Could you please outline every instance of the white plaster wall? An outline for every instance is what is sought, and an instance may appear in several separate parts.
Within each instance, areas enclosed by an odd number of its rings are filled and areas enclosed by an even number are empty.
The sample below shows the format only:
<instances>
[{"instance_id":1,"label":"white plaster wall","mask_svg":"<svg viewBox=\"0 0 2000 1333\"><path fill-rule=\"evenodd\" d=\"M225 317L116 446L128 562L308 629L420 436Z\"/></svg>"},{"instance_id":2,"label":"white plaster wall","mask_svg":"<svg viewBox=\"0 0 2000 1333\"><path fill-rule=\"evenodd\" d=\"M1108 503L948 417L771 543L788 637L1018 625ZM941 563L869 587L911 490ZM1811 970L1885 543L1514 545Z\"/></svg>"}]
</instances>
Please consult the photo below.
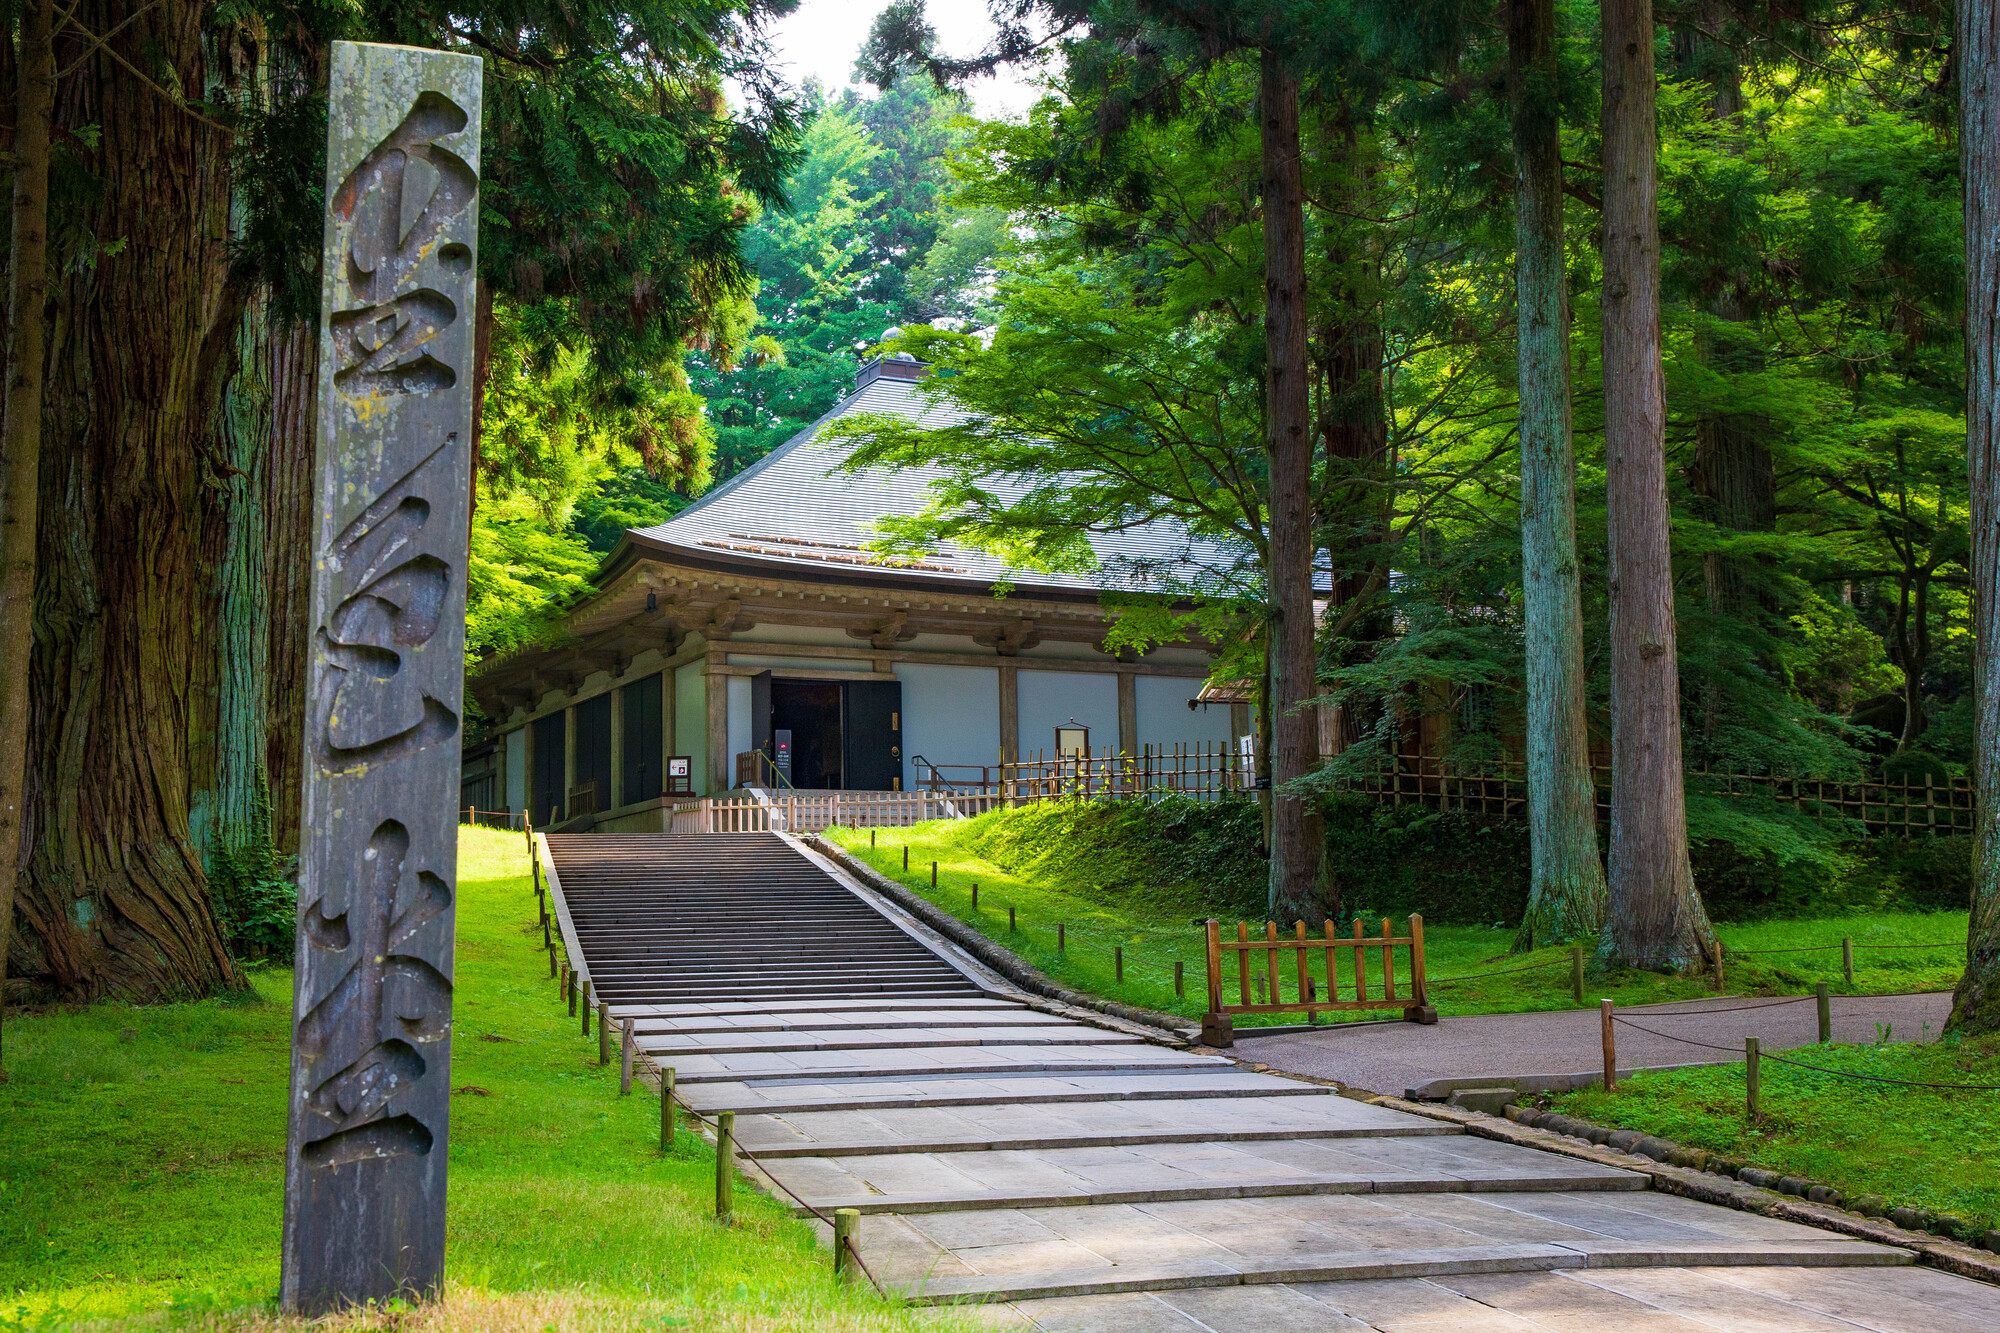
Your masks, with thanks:
<instances>
[{"instance_id":1,"label":"white plaster wall","mask_svg":"<svg viewBox=\"0 0 2000 1333\"><path fill-rule=\"evenodd\" d=\"M527 803L526 786L526 767L527 733L525 729L518 729L504 735L505 759L504 801L507 809L516 811L524 809Z\"/></svg>"},{"instance_id":2,"label":"white plaster wall","mask_svg":"<svg viewBox=\"0 0 2000 1333\"><path fill-rule=\"evenodd\" d=\"M726 762L731 765L730 772L722 776L721 785L733 785L735 756L751 750L753 742L752 704L753 693L751 679L741 676L731 676L727 682L727 749Z\"/></svg>"},{"instance_id":3,"label":"white plaster wall","mask_svg":"<svg viewBox=\"0 0 2000 1333\"><path fill-rule=\"evenodd\" d=\"M899 662L894 671L901 684L904 790L913 790L917 779L914 757L920 755L936 765L995 765L1000 761L999 672L997 668L942 666Z\"/></svg>"},{"instance_id":4,"label":"white plaster wall","mask_svg":"<svg viewBox=\"0 0 2000 1333\"><path fill-rule=\"evenodd\" d=\"M708 790L706 768L707 724L704 662L694 662L679 667L674 674L675 703L674 718L674 753L691 758L690 775L693 791L701 794Z\"/></svg>"},{"instance_id":5,"label":"white plaster wall","mask_svg":"<svg viewBox=\"0 0 2000 1333\"><path fill-rule=\"evenodd\" d=\"M1138 740L1141 745L1159 748L1185 744L1227 745L1230 739L1230 709L1226 704L1188 710L1187 701L1199 693L1203 682L1199 679L1138 676L1135 683Z\"/></svg>"},{"instance_id":6,"label":"white plaster wall","mask_svg":"<svg viewBox=\"0 0 2000 1333\"><path fill-rule=\"evenodd\" d=\"M1114 675L1107 673L1050 671L1025 669L1018 671L1019 751L1024 761L1039 751L1046 757L1055 753L1055 727L1068 724L1071 718L1090 729L1090 745L1094 752L1116 751L1118 744L1117 683Z\"/></svg>"}]
</instances>

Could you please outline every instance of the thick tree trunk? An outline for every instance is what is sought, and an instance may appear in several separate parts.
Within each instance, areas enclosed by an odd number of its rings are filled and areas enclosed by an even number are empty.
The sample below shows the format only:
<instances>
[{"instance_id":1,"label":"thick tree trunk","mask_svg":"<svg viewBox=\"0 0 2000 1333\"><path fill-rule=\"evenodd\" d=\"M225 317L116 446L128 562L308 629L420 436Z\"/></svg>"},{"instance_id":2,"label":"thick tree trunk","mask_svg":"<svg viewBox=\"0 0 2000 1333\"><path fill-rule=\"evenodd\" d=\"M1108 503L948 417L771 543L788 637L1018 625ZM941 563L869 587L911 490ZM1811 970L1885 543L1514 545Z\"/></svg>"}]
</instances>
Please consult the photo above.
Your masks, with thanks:
<instances>
[{"instance_id":1,"label":"thick tree trunk","mask_svg":"<svg viewBox=\"0 0 2000 1333\"><path fill-rule=\"evenodd\" d=\"M312 325L290 327L267 344L272 399L268 457L262 470L268 678L266 687L265 766L270 794L271 842L281 857L297 856L302 792L312 543L318 338Z\"/></svg>"},{"instance_id":2,"label":"thick tree trunk","mask_svg":"<svg viewBox=\"0 0 2000 1333\"><path fill-rule=\"evenodd\" d=\"M1674 601L1664 447L1664 393L1660 338L1654 43L1652 0L1606 0L1602 7L1604 186L1604 288L1602 330L1608 513L1612 743L1612 811L1609 859L1609 912L1599 956L1606 962L1656 970L1684 970L1701 965L1711 932L1693 883L1686 836Z\"/></svg>"},{"instance_id":3,"label":"thick tree trunk","mask_svg":"<svg viewBox=\"0 0 2000 1333\"><path fill-rule=\"evenodd\" d=\"M1568 279L1566 270L1555 35L1555 0L1511 0L1509 14L1509 83L1517 173L1516 210L1517 348L1520 403L1522 569L1526 651L1526 744L1531 884L1516 947L1530 949L1551 941L1597 936L1605 921L1607 889L1599 853L1587 731L1580 582L1575 529L1575 469L1571 424Z\"/></svg>"},{"instance_id":4,"label":"thick tree trunk","mask_svg":"<svg viewBox=\"0 0 2000 1333\"><path fill-rule=\"evenodd\" d=\"M12 940L16 878L21 858L29 708L28 676L36 559L39 460L41 455L47 294L46 223L52 111L56 77L52 27L54 0L23 0L18 16L19 55L17 63L5 405L0 411L0 1016L4 1016L8 956Z\"/></svg>"},{"instance_id":5,"label":"thick tree trunk","mask_svg":"<svg viewBox=\"0 0 2000 1333\"><path fill-rule=\"evenodd\" d=\"M243 983L222 938L188 826L195 665L210 648L201 619L209 591L201 560L209 514L205 492L219 472L210 425L219 383L249 291L247 280L227 281L228 144L224 136L101 53L89 56L58 107L58 124L79 135L102 134L86 165L100 186L89 231L125 244L64 276L52 346L48 433L71 447L43 457L27 818L30 853L18 914L32 968L47 989L68 996L142 1000L202 994ZM122 0L81 0L78 22L151 61L181 89L208 88L202 6L179 0L136 8Z\"/></svg>"},{"instance_id":6,"label":"thick tree trunk","mask_svg":"<svg viewBox=\"0 0 2000 1333\"><path fill-rule=\"evenodd\" d=\"M1278 53L1267 50L1261 56L1262 207L1265 255L1266 443L1270 482L1268 594L1275 614L1270 653L1272 689L1272 823L1268 905L1275 921L1320 921L1326 914L1320 883L1325 841L1316 805L1281 789L1318 762L1317 713L1303 704L1317 694L1313 583L1314 532L1311 499L1314 443L1309 410L1309 374L1304 272L1303 191L1297 84Z\"/></svg>"},{"instance_id":7,"label":"thick tree trunk","mask_svg":"<svg viewBox=\"0 0 2000 1333\"><path fill-rule=\"evenodd\" d=\"M1976 655L1977 741L1973 767L1979 796L1966 969L1956 989L1948 1030L1971 1032L2000 1031L2000 823L1996 823L1996 804L2000 804L2000 71L2000 16L1990 4L1962 3L1957 7L1954 60L1958 72L1966 263L1967 420Z\"/></svg>"}]
</instances>

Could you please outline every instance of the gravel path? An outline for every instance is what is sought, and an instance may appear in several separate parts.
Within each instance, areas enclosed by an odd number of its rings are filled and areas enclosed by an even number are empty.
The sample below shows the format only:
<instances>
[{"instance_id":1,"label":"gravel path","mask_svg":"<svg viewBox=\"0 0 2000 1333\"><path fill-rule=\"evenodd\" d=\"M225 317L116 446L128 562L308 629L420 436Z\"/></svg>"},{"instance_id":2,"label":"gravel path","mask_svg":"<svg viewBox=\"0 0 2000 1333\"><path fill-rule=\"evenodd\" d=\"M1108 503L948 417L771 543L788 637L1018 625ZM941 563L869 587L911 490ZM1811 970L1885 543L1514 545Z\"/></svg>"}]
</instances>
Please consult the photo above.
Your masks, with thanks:
<instances>
[{"instance_id":1,"label":"gravel path","mask_svg":"<svg viewBox=\"0 0 2000 1333\"><path fill-rule=\"evenodd\" d=\"M1507 1081L1524 1090L1562 1090L1601 1078L1600 1019L1595 1007L1586 1009L1444 1018L1429 1028L1400 1022L1339 1026L1279 1036L1238 1036L1232 1055L1382 1093L1439 1096L1481 1080ZM1812 996L1775 999L1722 997L1638 1007L1619 1011L1630 1022L1616 1027L1620 1071L1739 1060L1745 1036L1760 1036L1766 1050L1785 1050L1817 1042L1816 1008ZM1950 992L1832 997L1833 1037L1838 1042L1876 1041L1879 1025L1888 1025L1893 1041L1936 1039L1950 1011Z\"/></svg>"}]
</instances>

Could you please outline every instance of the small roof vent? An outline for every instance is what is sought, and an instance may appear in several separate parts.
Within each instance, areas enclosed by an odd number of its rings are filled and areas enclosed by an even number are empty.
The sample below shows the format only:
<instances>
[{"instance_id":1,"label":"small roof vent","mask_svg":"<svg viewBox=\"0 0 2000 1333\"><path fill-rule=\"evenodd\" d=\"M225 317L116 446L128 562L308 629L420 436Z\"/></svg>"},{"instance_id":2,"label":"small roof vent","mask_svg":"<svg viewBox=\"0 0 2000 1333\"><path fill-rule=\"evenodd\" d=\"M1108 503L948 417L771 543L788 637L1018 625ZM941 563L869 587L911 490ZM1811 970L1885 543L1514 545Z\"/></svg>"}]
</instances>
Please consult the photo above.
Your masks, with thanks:
<instances>
[{"instance_id":1,"label":"small roof vent","mask_svg":"<svg viewBox=\"0 0 2000 1333\"><path fill-rule=\"evenodd\" d=\"M905 352L890 356L871 359L860 366L856 372L855 387L857 392L879 379L917 381L927 377L933 367L931 363L919 360Z\"/></svg>"}]
</instances>

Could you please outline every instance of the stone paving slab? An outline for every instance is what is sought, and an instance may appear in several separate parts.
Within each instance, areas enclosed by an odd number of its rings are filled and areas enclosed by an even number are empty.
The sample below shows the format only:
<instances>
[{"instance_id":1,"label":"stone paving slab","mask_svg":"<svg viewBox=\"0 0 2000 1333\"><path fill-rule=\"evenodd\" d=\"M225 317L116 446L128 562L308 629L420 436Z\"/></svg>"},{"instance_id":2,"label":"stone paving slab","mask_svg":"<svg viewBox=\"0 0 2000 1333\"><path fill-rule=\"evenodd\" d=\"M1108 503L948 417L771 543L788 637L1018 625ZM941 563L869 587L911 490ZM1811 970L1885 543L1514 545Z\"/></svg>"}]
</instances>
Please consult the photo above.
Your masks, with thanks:
<instances>
[{"instance_id":1,"label":"stone paving slab","mask_svg":"<svg viewBox=\"0 0 2000 1333\"><path fill-rule=\"evenodd\" d=\"M738 1081L676 1086L685 1105L704 1115L724 1110L754 1114L929 1106L966 1106L1226 1097L1333 1096L1326 1088L1260 1074L1203 1068L1159 1073L1098 1073L1082 1071L1057 1075L1022 1074L1011 1076L836 1080Z\"/></svg>"},{"instance_id":2,"label":"stone paving slab","mask_svg":"<svg viewBox=\"0 0 2000 1333\"><path fill-rule=\"evenodd\" d=\"M1779 1266L1759 1268L1686 1267L1616 1271L1561 1269L1535 1273L1442 1275L1424 1279L1359 1280L1311 1284L1218 1286L1188 1290L1031 1300L985 1314L989 1327L1060 1333L1211 1333L1250 1329L1258 1333L1551 1333L1714 1333L1717 1329L1768 1333L1988 1333L2000 1324L2000 1291L1929 1269L1906 1267L1852 1271Z\"/></svg>"},{"instance_id":3,"label":"stone paving slab","mask_svg":"<svg viewBox=\"0 0 2000 1333\"><path fill-rule=\"evenodd\" d=\"M1319 1195L1067 1206L871 1216L863 1224L860 1243L872 1270L886 1282L931 1293L1028 1298L1017 1279L1048 1295L1056 1273L1067 1291L1167 1290L1176 1276L1192 1282L1253 1281L1348 1280L1373 1276L1365 1251L1388 1255L1395 1264L1446 1264L1429 1272L1516 1271L1491 1261L1496 1253L1516 1255L1525 1267L1622 1268L1685 1265L1900 1265L1913 1261L1911 1253L1769 1218L1749 1217L1655 1193L1579 1194L1572 1191L1504 1196ZM1549 1220L1568 1209L1572 1225Z\"/></svg>"},{"instance_id":4,"label":"stone paving slab","mask_svg":"<svg viewBox=\"0 0 2000 1333\"><path fill-rule=\"evenodd\" d=\"M1597 1081L1602 1067L1600 1021L1594 1002L1590 1008L1448 1017L1427 1028L1400 1023L1332 1025L1313 1031L1238 1038L1233 1052L1242 1058L1394 1096L1437 1082L1474 1078L1531 1080L1525 1086L1567 1088ZM1813 996L1771 1000L1718 996L1621 1010L1624 1015L1663 1036L1624 1026L1617 1028L1617 1052L1622 1070L1717 1061L1719 1054L1687 1040L1726 1047L1740 1054L1745 1036L1760 1036L1767 1052L1810 1045L1819 1039ZM1879 1025L1888 1024L1897 1040L1935 1039L1951 1009L1949 992L1880 996L1833 996L1831 1003L1836 1041L1874 1041Z\"/></svg>"},{"instance_id":5,"label":"stone paving slab","mask_svg":"<svg viewBox=\"0 0 2000 1333\"><path fill-rule=\"evenodd\" d=\"M1029 1149L1095 1145L1190 1144L1308 1138L1336 1139L1392 1136L1420 1138L1463 1136L1461 1127L1336 1096L1196 1099L1168 1103L1120 1101L1034 1106L897 1109L800 1113L739 1119L737 1140L762 1156L781 1157Z\"/></svg>"}]
</instances>

